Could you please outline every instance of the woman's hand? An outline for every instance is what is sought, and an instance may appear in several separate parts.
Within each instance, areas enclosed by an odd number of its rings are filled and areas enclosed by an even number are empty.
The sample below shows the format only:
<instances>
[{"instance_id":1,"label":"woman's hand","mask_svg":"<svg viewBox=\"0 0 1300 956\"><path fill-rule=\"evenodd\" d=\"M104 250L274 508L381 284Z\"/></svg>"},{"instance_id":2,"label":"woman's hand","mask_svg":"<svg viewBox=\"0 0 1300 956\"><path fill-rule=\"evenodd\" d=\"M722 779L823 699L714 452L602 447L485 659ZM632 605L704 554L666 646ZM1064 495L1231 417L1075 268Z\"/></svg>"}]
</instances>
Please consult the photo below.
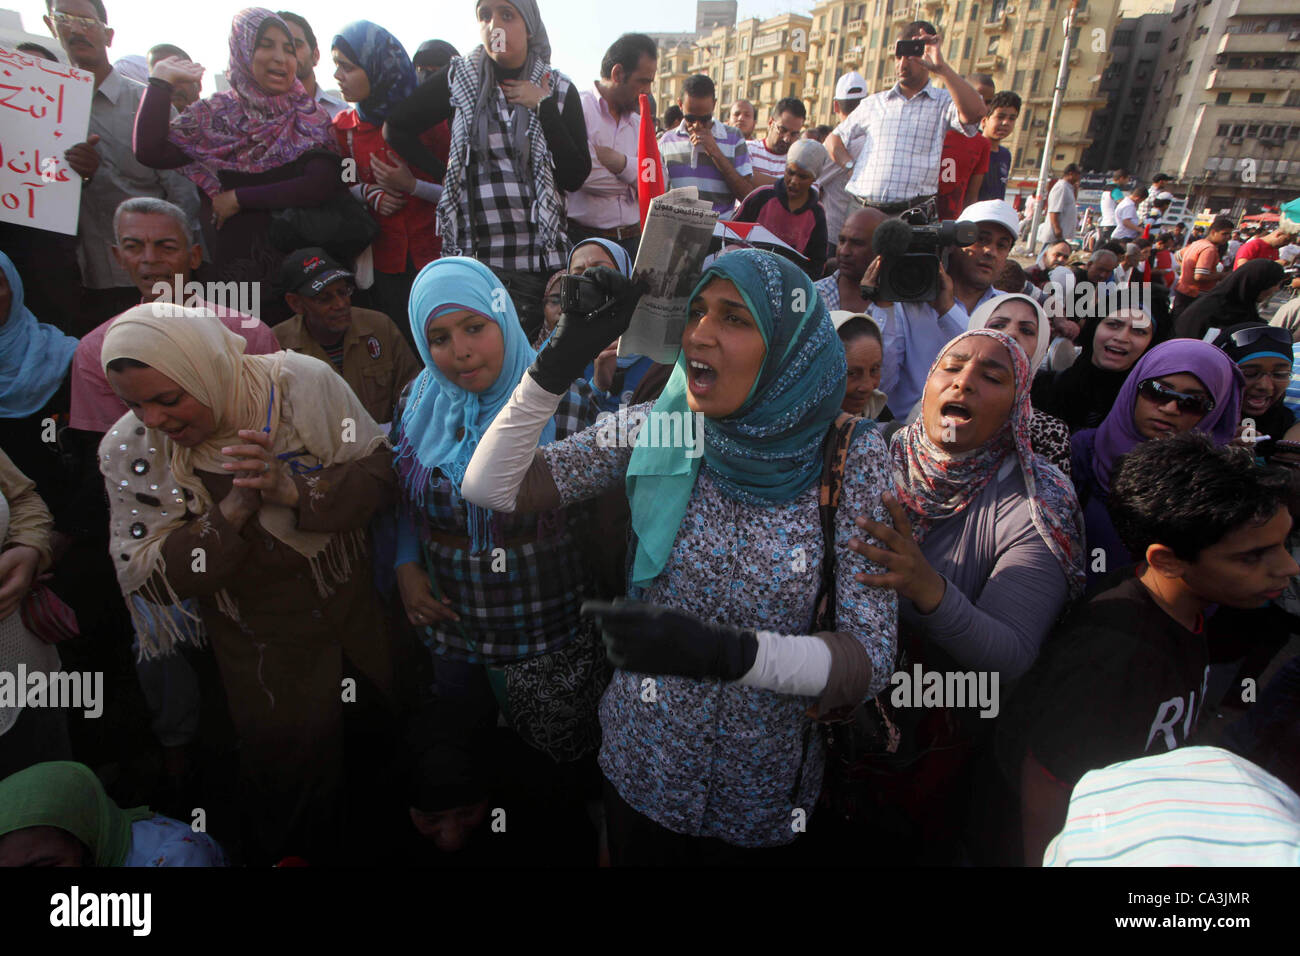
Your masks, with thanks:
<instances>
[{"instance_id":1,"label":"woman's hand","mask_svg":"<svg viewBox=\"0 0 1300 956\"><path fill-rule=\"evenodd\" d=\"M25 545L16 545L0 553L0 619L6 618L16 611L33 584L40 560L40 553L35 548Z\"/></svg>"},{"instance_id":2,"label":"woman's hand","mask_svg":"<svg viewBox=\"0 0 1300 956\"><path fill-rule=\"evenodd\" d=\"M376 154L371 157L371 167L376 183L388 193L398 196L407 196L415 191L417 180L406 163L390 151L389 155L393 162L391 166Z\"/></svg>"},{"instance_id":3,"label":"woman's hand","mask_svg":"<svg viewBox=\"0 0 1300 956\"><path fill-rule=\"evenodd\" d=\"M607 394L612 386L617 368L617 356L618 344L617 340L598 355L594 361L593 385L600 391Z\"/></svg>"},{"instance_id":4,"label":"woman's hand","mask_svg":"<svg viewBox=\"0 0 1300 956\"><path fill-rule=\"evenodd\" d=\"M508 103L515 105L522 105L531 110L536 110L542 100L551 94L553 82L551 73L547 72L541 79L542 85L537 85L525 80L502 80L500 85Z\"/></svg>"},{"instance_id":5,"label":"woman's hand","mask_svg":"<svg viewBox=\"0 0 1300 956\"><path fill-rule=\"evenodd\" d=\"M220 229L225 221L237 214L240 210L238 199L234 190L227 190L219 194L212 199L213 217L215 228Z\"/></svg>"},{"instance_id":6,"label":"woman's hand","mask_svg":"<svg viewBox=\"0 0 1300 956\"><path fill-rule=\"evenodd\" d=\"M157 61L150 72L151 77L158 78L175 86L187 82L199 83L206 69L198 64L180 58L176 56L170 56Z\"/></svg>"},{"instance_id":7,"label":"woman's hand","mask_svg":"<svg viewBox=\"0 0 1300 956\"><path fill-rule=\"evenodd\" d=\"M856 574L855 581L872 586L893 588L900 596L910 599L920 614L931 614L942 600L946 587L945 579L931 567L914 538L910 523L902 506L893 494L887 493L881 498L892 518L892 527L861 517L856 518L856 525L883 544L884 548L874 546L856 537L850 540L848 548L889 570L883 574Z\"/></svg>"},{"instance_id":8,"label":"woman's hand","mask_svg":"<svg viewBox=\"0 0 1300 956\"><path fill-rule=\"evenodd\" d=\"M450 599L445 597L440 602L435 596L428 576L420 562L409 562L396 566L396 577L403 605L410 623L419 629L441 621L459 621L460 617L450 606Z\"/></svg>"},{"instance_id":9,"label":"woman's hand","mask_svg":"<svg viewBox=\"0 0 1300 956\"><path fill-rule=\"evenodd\" d=\"M273 436L263 431L245 429L238 432L239 437L245 440L248 444L224 447L222 453L237 460L223 463L222 468L234 475L233 486L258 492L264 502L295 508L299 502L298 489L282 462L277 459L271 451Z\"/></svg>"},{"instance_id":10,"label":"woman's hand","mask_svg":"<svg viewBox=\"0 0 1300 956\"><path fill-rule=\"evenodd\" d=\"M614 269L604 266L597 266L586 271L583 278L593 281L604 295L605 303L589 316L562 315L547 345L540 351L529 372L537 383L553 394L562 396L571 386L573 381L584 374L587 366L626 331L635 308L646 288L644 280L633 282Z\"/></svg>"},{"instance_id":11,"label":"woman's hand","mask_svg":"<svg viewBox=\"0 0 1300 956\"><path fill-rule=\"evenodd\" d=\"M391 193L386 190L382 192L378 201L378 212L382 215L388 216L397 213L406 205L407 201L405 196Z\"/></svg>"}]
</instances>

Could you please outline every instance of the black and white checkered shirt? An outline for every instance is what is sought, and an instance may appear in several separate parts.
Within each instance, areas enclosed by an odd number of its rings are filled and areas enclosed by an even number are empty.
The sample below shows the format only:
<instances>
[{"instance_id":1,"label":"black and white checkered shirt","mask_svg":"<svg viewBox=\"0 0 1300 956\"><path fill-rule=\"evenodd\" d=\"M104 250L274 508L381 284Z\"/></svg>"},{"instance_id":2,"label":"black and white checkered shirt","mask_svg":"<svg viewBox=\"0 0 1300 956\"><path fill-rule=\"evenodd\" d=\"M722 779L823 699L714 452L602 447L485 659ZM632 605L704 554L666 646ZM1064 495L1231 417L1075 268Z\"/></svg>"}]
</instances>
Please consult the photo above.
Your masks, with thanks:
<instances>
[{"instance_id":1,"label":"black and white checkered shirt","mask_svg":"<svg viewBox=\"0 0 1300 956\"><path fill-rule=\"evenodd\" d=\"M486 162L473 161L467 165L467 184L475 233L474 244L479 259L493 269L529 271L552 271L564 268L567 262L567 250L554 250L539 257L534 210L535 192L531 171L520 167L512 151L513 110L498 85L493 91L489 115L488 157ZM569 87L568 79L555 72L556 99L562 110Z\"/></svg>"}]
</instances>

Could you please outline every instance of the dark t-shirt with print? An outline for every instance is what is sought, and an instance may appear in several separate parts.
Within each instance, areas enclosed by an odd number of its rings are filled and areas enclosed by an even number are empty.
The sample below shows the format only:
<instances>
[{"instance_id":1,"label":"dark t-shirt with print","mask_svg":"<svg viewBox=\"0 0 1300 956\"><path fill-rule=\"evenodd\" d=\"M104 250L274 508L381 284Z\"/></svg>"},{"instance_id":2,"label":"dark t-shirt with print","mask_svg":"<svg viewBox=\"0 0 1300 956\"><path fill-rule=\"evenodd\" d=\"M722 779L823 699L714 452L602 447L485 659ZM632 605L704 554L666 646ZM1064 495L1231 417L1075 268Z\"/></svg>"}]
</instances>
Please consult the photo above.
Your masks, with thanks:
<instances>
[{"instance_id":1,"label":"dark t-shirt with print","mask_svg":"<svg viewBox=\"0 0 1300 956\"><path fill-rule=\"evenodd\" d=\"M1207 643L1204 634L1187 630L1160 608L1130 569L1118 585L1101 590L1079 607L1048 643L1038 661L1018 686L1001 729L1003 766L1015 782L1021 760L1027 751L1058 780L1072 786L1084 773L1116 762L1161 753L1183 746L1195 731L1203 705L1208 668Z\"/></svg>"}]
</instances>

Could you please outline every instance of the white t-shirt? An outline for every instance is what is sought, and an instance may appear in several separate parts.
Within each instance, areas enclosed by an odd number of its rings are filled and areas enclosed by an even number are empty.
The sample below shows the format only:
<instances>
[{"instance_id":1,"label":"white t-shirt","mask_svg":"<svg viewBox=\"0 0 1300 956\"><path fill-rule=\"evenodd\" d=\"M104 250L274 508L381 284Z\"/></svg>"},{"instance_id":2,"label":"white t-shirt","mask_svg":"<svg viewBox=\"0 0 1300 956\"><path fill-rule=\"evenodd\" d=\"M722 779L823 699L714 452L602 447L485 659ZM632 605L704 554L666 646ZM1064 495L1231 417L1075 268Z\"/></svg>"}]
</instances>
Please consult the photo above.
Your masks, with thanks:
<instances>
[{"instance_id":1,"label":"white t-shirt","mask_svg":"<svg viewBox=\"0 0 1300 956\"><path fill-rule=\"evenodd\" d=\"M1060 179L1049 193L1046 215L1040 227L1038 240L1045 243L1055 238L1050 218L1050 213L1058 213L1062 238L1067 241L1072 240L1076 234L1078 213L1074 190L1066 180Z\"/></svg>"},{"instance_id":2,"label":"white t-shirt","mask_svg":"<svg viewBox=\"0 0 1300 956\"><path fill-rule=\"evenodd\" d=\"M1136 238L1139 234L1139 230L1129 228L1124 224L1126 220L1138 223L1137 204L1130 196L1126 196L1123 200L1118 203L1115 209L1116 228L1112 235L1112 239L1129 239Z\"/></svg>"},{"instance_id":3,"label":"white t-shirt","mask_svg":"<svg viewBox=\"0 0 1300 956\"><path fill-rule=\"evenodd\" d=\"M1115 215L1118 200L1114 196L1115 188L1111 187L1103 190L1100 201L1101 217L1101 226L1106 227L1115 226L1117 222Z\"/></svg>"}]
</instances>

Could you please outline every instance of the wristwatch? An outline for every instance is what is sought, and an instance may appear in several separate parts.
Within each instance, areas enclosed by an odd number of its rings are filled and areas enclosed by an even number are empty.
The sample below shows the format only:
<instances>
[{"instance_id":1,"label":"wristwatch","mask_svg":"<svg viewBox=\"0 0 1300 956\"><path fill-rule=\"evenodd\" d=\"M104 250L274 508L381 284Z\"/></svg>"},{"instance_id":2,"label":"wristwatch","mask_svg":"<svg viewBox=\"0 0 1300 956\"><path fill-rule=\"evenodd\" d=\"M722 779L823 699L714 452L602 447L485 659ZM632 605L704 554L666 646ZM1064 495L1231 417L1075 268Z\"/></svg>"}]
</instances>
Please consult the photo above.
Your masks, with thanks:
<instances>
[{"instance_id":1,"label":"wristwatch","mask_svg":"<svg viewBox=\"0 0 1300 956\"><path fill-rule=\"evenodd\" d=\"M846 171L851 173L854 169L856 164L854 159L850 159L841 167Z\"/></svg>"}]
</instances>

